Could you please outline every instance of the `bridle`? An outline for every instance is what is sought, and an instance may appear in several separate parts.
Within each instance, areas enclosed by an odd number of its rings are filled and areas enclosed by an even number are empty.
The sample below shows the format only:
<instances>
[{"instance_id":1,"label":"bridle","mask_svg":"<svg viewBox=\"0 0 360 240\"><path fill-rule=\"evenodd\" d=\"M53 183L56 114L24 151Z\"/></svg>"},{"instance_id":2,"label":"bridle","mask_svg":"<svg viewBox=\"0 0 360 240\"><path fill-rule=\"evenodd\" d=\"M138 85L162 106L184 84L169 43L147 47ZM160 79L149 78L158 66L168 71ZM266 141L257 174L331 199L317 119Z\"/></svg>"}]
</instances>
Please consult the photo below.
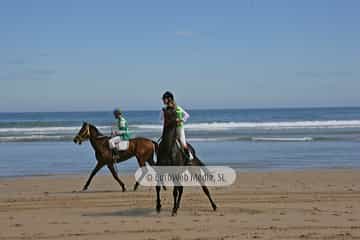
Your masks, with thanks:
<instances>
[{"instance_id":1,"label":"bridle","mask_svg":"<svg viewBox=\"0 0 360 240\"><path fill-rule=\"evenodd\" d=\"M85 131L84 131L80 134L79 134L75 137L79 139L79 141L82 141L89 137L90 137L90 128L89 124L86 124Z\"/></svg>"}]
</instances>

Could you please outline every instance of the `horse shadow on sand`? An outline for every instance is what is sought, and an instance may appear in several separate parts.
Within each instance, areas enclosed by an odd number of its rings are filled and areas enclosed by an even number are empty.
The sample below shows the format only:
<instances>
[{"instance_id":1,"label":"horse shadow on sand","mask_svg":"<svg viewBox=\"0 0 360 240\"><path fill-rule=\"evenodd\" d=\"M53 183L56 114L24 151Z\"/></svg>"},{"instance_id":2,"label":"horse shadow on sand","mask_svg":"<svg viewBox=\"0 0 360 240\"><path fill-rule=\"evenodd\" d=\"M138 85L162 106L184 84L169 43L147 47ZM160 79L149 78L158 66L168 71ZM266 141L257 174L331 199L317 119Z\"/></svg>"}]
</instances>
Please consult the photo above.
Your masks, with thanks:
<instances>
[{"instance_id":1,"label":"horse shadow on sand","mask_svg":"<svg viewBox=\"0 0 360 240\"><path fill-rule=\"evenodd\" d=\"M111 212L102 212L90 213L86 213L82 214L82 216L89 217L134 217L152 217L158 215L154 209L152 208L133 208L131 209L127 209L119 211Z\"/></svg>"}]
</instances>

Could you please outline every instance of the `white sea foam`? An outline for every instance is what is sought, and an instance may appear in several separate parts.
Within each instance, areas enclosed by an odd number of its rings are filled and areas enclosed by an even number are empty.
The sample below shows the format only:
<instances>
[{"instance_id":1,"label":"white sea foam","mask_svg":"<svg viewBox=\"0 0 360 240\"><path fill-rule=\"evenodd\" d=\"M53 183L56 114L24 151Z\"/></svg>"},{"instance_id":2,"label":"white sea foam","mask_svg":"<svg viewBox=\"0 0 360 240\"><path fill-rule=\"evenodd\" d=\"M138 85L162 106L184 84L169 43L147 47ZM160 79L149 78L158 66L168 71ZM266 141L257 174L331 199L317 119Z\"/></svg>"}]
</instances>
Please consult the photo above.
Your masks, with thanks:
<instances>
[{"instance_id":1,"label":"white sea foam","mask_svg":"<svg viewBox=\"0 0 360 240\"><path fill-rule=\"evenodd\" d=\"M63 136L58 136L40 135L31 135L27 136L16 136L0 137L0 142L18 142L43 141L56 141L65 139L65 137Z\"/></svg>"},{"instance_id":2,"label":"white sea foam","mask_svg":"<svg viewBox=\"0 0 360 240\"><path fill-rule=\"evenodd\" d=\"M360 120L330 120L328 121L306 121L284 122L224 122L202 123L194 123L186 124L185 128L191 130L198 130L215 131L220 130L243 129L293 129L300 128L298 129L311 128L360 128ZM160 129L163 127L160 125L155 125L148 124L144 125L136 125L137 128L146 129Z\"/></svg>"},{"instance_id":3,"label":"white sea foam","mask_svg":"<svg viewBox=\"0 0 360 240\"><path fill-rule=\"evenodd\" d=\"M282 141L286 141L290 142L291 141L313 141L314 139L310 137L289 138L283 137L243 137L238 136L234 137L216 137L202 138L204 137L196 138L198 137L192 138L187 139L192 142L214 142L221 141L219 142L226 141ZM0 137L0 142L20 142L41 141L52 141L69 140L73 139L71 135L64 136L64 135L27 135L23 136L10 136Z\"/></svg>"},{"instance_id":4,"label":"white sea foam","mask_svg":"<svg viewBox=\"0 0 360 240\"><path fill-rule=\"evenodd\" d=\"M297 129L320 128L360 128L360 120L332 120L328 121L305 121L283 122L223 122L201 123L189 123L185 125L185 128L189 130L200 131L217 131L221 130L244 129L265 129L269 130L284 129ZM33 134L48 134L65 133L73 134L80 130L80 127L71 126L65 127L61 126L57 127L24 127L4 128L0 128L0 133L7 134ZM137 125L130 125L130 130L135 132L142 131L158 131L162 129L161 124L141 124ZM110 132L111 126L99 126L97 128L105 133Z\"/></svg>"},{"instance_id":5,"label":"white sea foam","mask_svg":"<svg viewBox=\"0 0 360 240\"><path fill-rule=\"evenodd\" d=\"M292 138L278 137L253 137L252 140L255 141L274 141L291 142L298 142L313 141L313 138L309 137Z\"/></svg>"},{"instance_id":6,"label":"white sea foam","mask_svg":"<svg viewBox=\"0 0 360 240\"><path fill-rule=\"evenodd\" d=\"M219 136L221 137L192 137L188 138L189 141L194 142L206 142L223 141L239 141L243 140L243 141L247 140L251 140L251 138L249 137L241 137L237 136L231 137L223 137Z\"/></svg>"}]
</instances>

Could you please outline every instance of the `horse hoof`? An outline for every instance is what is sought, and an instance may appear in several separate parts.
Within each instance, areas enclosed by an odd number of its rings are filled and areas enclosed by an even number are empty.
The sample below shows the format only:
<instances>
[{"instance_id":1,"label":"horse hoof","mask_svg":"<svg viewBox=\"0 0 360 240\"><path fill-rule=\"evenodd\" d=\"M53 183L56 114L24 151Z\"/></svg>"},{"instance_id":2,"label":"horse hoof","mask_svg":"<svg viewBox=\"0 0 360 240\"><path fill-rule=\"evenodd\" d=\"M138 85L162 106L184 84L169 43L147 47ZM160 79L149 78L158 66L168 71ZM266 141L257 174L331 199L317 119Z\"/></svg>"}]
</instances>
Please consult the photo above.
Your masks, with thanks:
<instances>
[{"instance_id":1,"label":"horse hoof","mask_svg":"<svg viewBox=\"0 0 360 240\"><path fill-rule=\"evenodd\" d=\"M172 216L176 216L177 214L177 212L178 208L173 208L172 212Z\"/></svg>"},{"instance_id":2,"label":"horse hoof","mask_svg":"<svg viewBox=\"0 0 360 240\"><path fill-rule=\"evenodd\" d=\"M122 187L122 192L126 192L126 188L124 187Z\"/></svg>"},{"instance_id":3,"label":"horse hoof","mask_svg":"<svg viewBox=\"0 0 360 240\"><path fill-rule=\"evenodd\" d=\"M214 212L215 211L217 210L217 206L214 204L212 207Z\"/></svg>"},{"instance_id":4,"label":"horse hoof","mask_svg":"<svg viewBox=\"0 0 360 240\"><path fill-rule=\"evenodd\" d=\"M156 209L157 213L159 214L161 210L161 206L157 206Z\"/></svg>"}]
</instances>

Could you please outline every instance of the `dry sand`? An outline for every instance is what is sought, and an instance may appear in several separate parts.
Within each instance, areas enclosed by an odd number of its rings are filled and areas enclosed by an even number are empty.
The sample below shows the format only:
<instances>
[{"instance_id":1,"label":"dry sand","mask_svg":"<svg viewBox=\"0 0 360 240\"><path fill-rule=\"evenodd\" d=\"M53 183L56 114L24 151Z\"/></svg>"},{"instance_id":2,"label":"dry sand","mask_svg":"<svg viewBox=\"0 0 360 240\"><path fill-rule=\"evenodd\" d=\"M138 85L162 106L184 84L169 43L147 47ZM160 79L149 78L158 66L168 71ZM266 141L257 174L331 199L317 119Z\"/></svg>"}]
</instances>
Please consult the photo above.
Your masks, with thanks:
<instances>
[{"instance_id":1,"label":"dry sand","mask_svg":"<svg viewBox=\"0 0 360 240\"><path fill-rule=\"evenodd\" d=\"M316 171L254 173L240 173L235 184L230 187L210 189L219 209L214 213L200 188L185 188L181 209L176 217L171 217L172 190L162 191L163 201L163 210L159 215L155 211L155 192L153 188L140 187L137 192L130 191L123 193L111 176L96 176L88 192L79 192L87 176L65 176L29 177L9 179L0 179L0 239L149 239L170 239L175 240L194 239L360 239L360 170L320 170ZM134 180L132 176L122 177L130 190Z\"/></svg>"}]
</instances>

